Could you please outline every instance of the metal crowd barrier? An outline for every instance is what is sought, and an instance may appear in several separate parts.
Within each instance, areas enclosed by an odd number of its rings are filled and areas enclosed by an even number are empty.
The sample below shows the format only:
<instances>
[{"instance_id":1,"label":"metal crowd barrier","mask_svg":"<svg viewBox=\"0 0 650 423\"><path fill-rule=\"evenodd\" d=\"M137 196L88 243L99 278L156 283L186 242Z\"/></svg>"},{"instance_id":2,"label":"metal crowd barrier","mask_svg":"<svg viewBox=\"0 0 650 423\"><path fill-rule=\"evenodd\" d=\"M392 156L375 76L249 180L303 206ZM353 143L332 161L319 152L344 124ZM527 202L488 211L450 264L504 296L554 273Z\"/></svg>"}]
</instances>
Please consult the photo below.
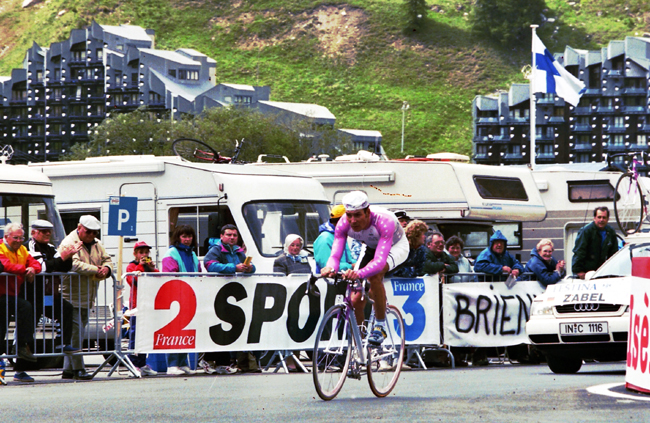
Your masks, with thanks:
<instances>
[{"instance_id":1,"label":"metal crowd barrier","mask_svg":"<svg viewBox=\"0 0 650 423\"><path fill-rule=\"evenodd\" d=\"M92 280L87 283L87 276L71 273L57 273L38 273L32 282L24 281L17 296L0 295L0 326L6 331L4 336L0 336L0 353L2 358L17 359L16 337L22 317L32 313L32 321L28 323L33 329L33 342L27 345L38 360L36 365L40 368L54 367L59 368L63 367L63 357L70 356L102 355L105 360L94 373L93 377L106 365L113 365L109 377L121 362L133 373L138 373L123 352L121 344L122 310L115 310L115 304L122 287L118 285L115 276L99 281ZM6 294L17 281L17 275L0 272L0 289L4 288ZM73 333L72 319L85 323L83 334L79 343L67 340ZM81 350L68 355L62 350L62 346L69 343ZM79 294L87 291L88 295ZM25 307L29 307L30 311L26 311Z\"/></svg>"}]
</instances>

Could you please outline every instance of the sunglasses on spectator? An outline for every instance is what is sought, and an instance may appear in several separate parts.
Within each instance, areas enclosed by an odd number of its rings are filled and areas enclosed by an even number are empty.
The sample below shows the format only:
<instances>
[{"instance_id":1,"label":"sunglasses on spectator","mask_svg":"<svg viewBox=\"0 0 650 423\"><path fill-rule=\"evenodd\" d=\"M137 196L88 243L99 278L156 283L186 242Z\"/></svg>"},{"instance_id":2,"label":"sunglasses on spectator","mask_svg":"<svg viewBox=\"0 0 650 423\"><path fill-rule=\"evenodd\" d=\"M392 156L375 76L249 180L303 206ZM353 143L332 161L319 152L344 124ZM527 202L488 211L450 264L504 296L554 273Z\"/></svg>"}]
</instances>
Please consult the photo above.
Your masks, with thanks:
<instances>
[{"instance_id":1,"label":"sunglasses on spectator","mask_svg":"<svg viewBox=\"0 0 650 423\"><path fill-rule=\"evenodd\" d=\"M50 229L37 229L38 232L46 234L51 234L52 232L52 230Z\"/></svg>"},{"instance_id":2,"label":"sunglasses on spectator","mask_svg":"<svg viewBox=\"0 0 650 423\"><path fill-rule=\"evenodd\" d=\"M25 237L19 236L10 236L7 238L13 239L15 241L24 241L25 239Z\"/></svg>"},{"instance_id":3,"label":"sunglasses on spectator","mask_svg":"<svg viewBox=\"0 0 650 423\"><path fill-rule=\"evenodd\" d=\"M434 241L436 242L431 242L431 244L436 245L444 245L444 241Z\"/></svg>"}]
</instances>

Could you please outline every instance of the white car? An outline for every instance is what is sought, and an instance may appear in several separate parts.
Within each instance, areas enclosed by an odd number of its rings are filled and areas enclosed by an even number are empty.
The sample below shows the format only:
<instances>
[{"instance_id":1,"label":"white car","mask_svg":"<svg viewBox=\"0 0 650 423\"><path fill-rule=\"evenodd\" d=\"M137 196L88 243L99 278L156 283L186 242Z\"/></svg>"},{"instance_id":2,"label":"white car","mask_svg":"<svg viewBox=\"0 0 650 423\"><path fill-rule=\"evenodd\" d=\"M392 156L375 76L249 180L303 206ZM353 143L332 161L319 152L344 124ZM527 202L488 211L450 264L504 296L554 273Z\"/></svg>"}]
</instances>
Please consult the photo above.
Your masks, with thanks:
<instances>
[{"instance_id":1,"label":"white car","mask_svg":"<svg viewBox=\"0 0 650 423\"><path fill-rule=\"evenodd\" d=\"M529 320L526 325L526 331L530 340L545 356L550 369L555 373L575 373L579 371L585 358L600 361L617 361L626 359L629 319L630 286L633 279L631 275L631 247L635 250L634 256L650 256L650 234L632 234L626 240L626 245L585 280L567 278L554 285L549 285L544 293L535 298L531 307Z\"/></svg>"}]
</instances>

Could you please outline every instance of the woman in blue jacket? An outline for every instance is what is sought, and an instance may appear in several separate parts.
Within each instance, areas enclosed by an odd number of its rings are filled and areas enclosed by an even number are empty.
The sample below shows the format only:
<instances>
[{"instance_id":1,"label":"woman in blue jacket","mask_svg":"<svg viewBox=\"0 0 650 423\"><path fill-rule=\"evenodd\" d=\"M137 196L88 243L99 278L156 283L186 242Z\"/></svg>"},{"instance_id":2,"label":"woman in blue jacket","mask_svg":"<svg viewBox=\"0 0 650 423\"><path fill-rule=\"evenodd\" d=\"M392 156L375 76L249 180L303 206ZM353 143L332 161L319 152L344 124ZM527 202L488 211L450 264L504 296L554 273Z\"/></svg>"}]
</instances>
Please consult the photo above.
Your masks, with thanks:
<instances>
[{"instance_id":1,"label":"woman in blue jacket","mask_svg":"<svg viewBox=\"0 0 650 423\"><path fill-rule=\"evenodd\" d=\"M530 260L526 263L525 272L536 274L537 279L542 285L547 286L556 283L566 275L564 260L557 261L552 255L554 250L554 245L550 239L542 239L532 251Z\"/></svg>"}]
</instances>

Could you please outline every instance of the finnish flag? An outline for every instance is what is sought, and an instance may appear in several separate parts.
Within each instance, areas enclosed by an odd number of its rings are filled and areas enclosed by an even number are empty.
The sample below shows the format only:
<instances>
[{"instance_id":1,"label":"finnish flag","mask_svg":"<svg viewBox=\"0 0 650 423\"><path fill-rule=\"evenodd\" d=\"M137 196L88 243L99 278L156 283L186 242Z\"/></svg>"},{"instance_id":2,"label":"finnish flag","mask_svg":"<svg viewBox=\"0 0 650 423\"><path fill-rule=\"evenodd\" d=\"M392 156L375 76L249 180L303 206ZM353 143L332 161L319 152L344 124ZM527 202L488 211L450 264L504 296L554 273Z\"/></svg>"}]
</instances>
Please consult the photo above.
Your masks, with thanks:
<instances>
[{"instance_id":1,"label":"finnish flag","mask_svg":"<svg viewBox=\"0 0 650 423\"><path fill-rule=\"evenodd\" d=\"M570 73L560 64L556 61L552 55L546 48L535 32L533 35L533 49L532 53L535 57L535 69L533 69L533 93L552 93L556 94L570 104L576 106L585 90L585 84Z\"/></svg>"}]
</instances>

